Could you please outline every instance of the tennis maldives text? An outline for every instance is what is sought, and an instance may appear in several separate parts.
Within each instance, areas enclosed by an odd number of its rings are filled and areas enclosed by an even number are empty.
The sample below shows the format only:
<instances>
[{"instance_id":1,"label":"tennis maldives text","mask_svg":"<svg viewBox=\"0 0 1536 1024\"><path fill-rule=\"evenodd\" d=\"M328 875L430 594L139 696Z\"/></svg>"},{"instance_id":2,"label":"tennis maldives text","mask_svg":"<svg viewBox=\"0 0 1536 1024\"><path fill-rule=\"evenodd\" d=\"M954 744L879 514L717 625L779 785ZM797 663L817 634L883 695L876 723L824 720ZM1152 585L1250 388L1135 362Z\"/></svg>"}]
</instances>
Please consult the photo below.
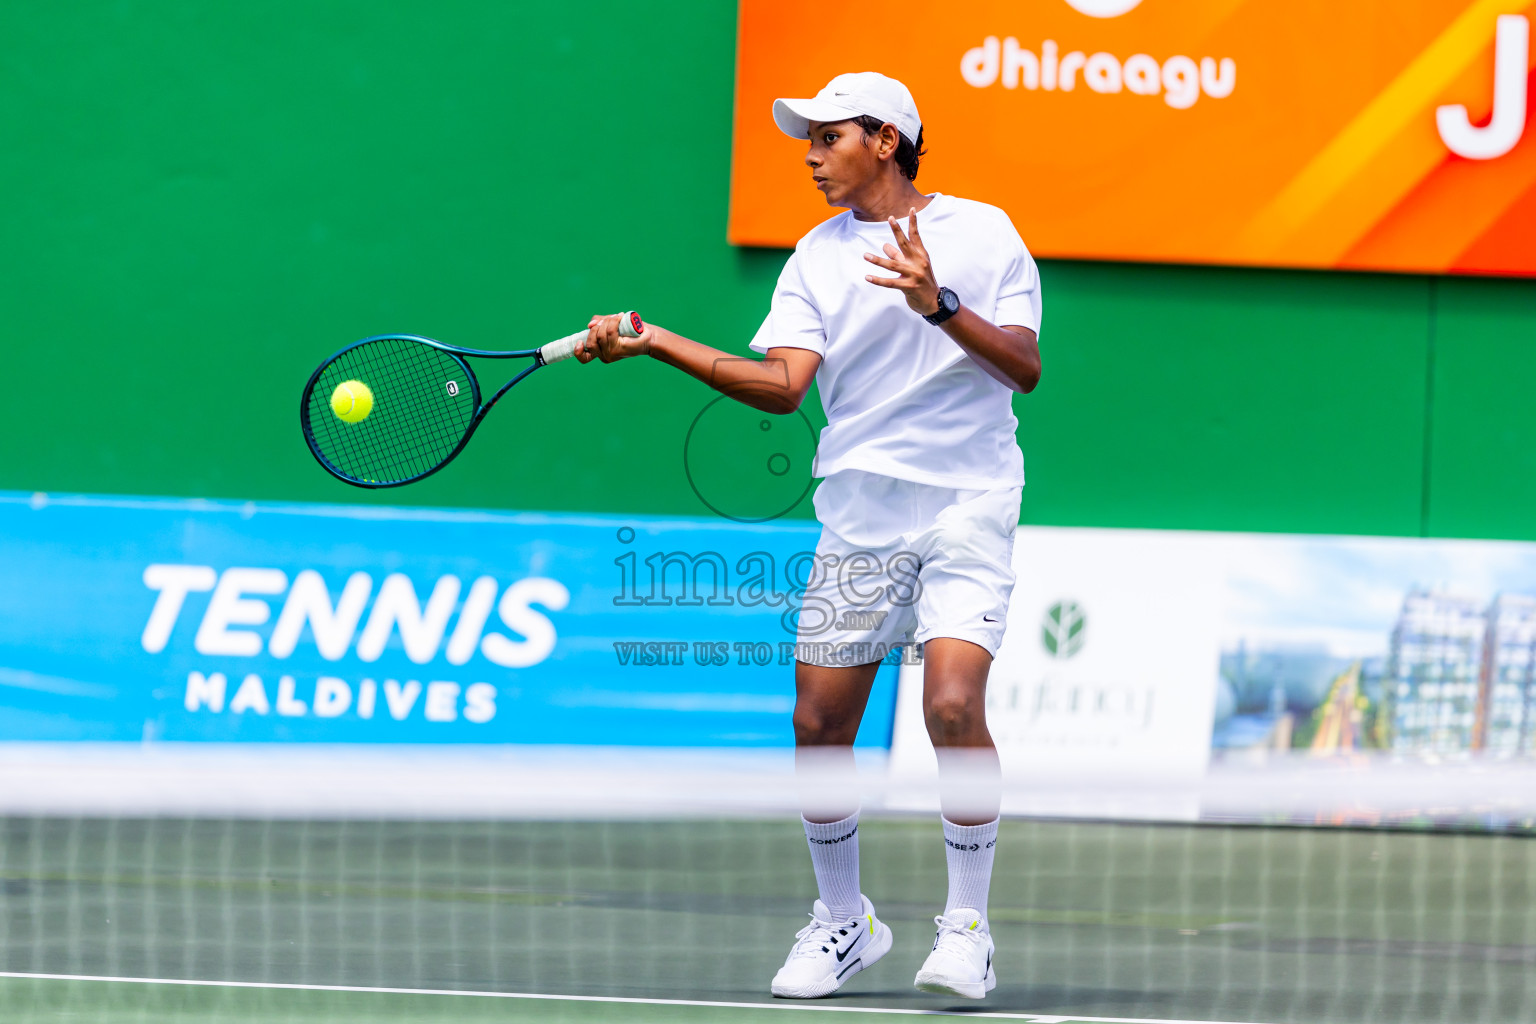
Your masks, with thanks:
<instances>
[{"instance_id":1,"label":"tennis maldives text","mask_svg":"<svg viewBox=\"0 0 1536 1024\"><path fill-rule=\"evenodd\" d=\"M164 651L190 594L212 591L192 642L197 653L209 657L291 657L307 625L321 659L340 662L350 649L358 660L369 664L381 658L392 635L398 633L405 658L424 666L442 653L449 665L466 665L476 653L504 668L527 668L545 660L554 649L557 631L539 607L557 612L569 605L570 591L555 578L527 576L502 590L495 577L481 576L464 592L462 581L454 575L441 575L423 603L409 577L399 572L385 576L374 597L374 580L367 572L352 573L334 602L322 576L304 569L291 580L279 569L231 567L220 573L206 565L154 564L143 570L143 584L157 595L140 639L145 652ZM387 716L400 722L417 713L427 721L487 723L496 715L496 688L490 684L366 678L356 684L324 674L302 692L291 674L269 682L253 672L236 681L224 672L190 671L183 702L187 710L293 717L337 717L351 711L363 719ZM273 608L265 598L287 595L266 640L254 628L268 623ZM511 636L487 627L493 612Z\"/></svg>"}]
</instances>

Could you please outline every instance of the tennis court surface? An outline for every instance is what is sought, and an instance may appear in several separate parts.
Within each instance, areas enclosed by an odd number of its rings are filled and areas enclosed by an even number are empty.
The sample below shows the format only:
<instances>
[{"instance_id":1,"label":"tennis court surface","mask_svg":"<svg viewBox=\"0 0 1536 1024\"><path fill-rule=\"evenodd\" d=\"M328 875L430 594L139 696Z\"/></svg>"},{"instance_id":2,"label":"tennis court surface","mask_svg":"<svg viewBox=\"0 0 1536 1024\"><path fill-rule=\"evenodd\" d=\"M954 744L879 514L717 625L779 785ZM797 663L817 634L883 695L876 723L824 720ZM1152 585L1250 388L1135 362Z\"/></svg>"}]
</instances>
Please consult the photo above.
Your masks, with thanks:
<instances>
[{"instance_id":1,"label":"tennis court surface","mask_svg":"<svg viewBox=\"0 0 1536 1024\"><path fill-rule=\"evenodd\" d=\"M781 1021L810 1017L868 1021L908 1019L917 1011L1007 1015L1021 1019L1324 1022L1506 1021L1536 1018L1536 843L1516 835L1004 821L991 902L1000 985L984 1003L957 1003L911 990L944 898L944 854L935 821L928 818L874 817L862 824L863 886L897 936L893 952L830 999L801 1004L771 999L766 988L808 909L815 888L796 820L398 822L8 817L0 820L0 1021L31 1021Z\"/></svg>"}]
</instances>

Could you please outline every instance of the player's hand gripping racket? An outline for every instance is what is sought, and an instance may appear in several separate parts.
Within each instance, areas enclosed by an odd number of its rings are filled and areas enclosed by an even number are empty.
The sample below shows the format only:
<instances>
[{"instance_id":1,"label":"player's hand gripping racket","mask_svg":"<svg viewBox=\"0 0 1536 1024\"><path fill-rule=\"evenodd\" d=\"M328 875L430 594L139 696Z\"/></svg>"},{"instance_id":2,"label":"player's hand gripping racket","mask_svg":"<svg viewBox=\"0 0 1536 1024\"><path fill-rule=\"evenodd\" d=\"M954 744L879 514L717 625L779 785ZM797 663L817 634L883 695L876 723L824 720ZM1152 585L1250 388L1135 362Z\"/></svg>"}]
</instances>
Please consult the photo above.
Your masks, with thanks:
<instances>
[{"instance_id":1,"label":"player's hand gripping racket","mask_svg":"<svg viewBox=\"0 0 1536 1024\"><path fill-rule=\"evenodd\" d=\"M458 455L489 410L516 384L542 366L570 358L589 332L582 331L533 349L499 352L453 347L428 338L405 335L372 336L354 343L329 356L311 375L301 395L300 420L306 443L321 465L340 480L364 488L382 488L411 483L431 475ZM497 359L532 358L532 364L512 378L482 404L480 386L464 356ZM645 326L638 313L622 314L620 335L639 338Z\"/></svg>"}]
</instances>

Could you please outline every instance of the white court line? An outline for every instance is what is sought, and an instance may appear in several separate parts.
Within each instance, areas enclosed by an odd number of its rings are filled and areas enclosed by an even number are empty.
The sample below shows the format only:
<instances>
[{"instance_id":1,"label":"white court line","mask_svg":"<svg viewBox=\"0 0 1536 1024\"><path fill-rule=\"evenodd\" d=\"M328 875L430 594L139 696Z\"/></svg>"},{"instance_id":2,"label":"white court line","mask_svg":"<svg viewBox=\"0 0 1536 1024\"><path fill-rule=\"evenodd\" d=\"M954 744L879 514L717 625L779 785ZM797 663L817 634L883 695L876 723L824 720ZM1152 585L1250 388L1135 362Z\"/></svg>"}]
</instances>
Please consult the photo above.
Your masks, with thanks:
<instances>
[{"instance_id":1,"label":"white court line","mask_svg":"<svg viewBox=\"0 0 1536 1024\"><path fill-rule=\"evenodd\" d=\"M451 990L287 983L145 978L16 972L0 972L0 978L152 985L429 996L456 996L485 998L640 1005L685 1006L750 1010L790 1010L795 1011L966 1017L1017 1020L1037 1024L1203 1024L1237 1024L1232 1022L1137 1018L1120 1018L979 1011L844 1006L783 1002L763 1003L560 994L503 992L476 990Z\"/></svg>"}]
</instances>

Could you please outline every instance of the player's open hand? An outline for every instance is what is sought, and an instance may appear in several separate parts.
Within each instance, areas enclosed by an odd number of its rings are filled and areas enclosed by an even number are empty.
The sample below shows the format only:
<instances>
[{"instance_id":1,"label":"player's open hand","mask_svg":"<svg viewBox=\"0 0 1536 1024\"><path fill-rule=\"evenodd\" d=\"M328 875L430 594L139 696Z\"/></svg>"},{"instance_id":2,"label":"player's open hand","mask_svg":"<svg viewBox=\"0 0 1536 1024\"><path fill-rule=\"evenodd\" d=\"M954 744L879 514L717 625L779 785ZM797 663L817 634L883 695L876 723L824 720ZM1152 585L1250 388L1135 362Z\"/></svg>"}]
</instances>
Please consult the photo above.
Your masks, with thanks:
<instances>
[{"instance_id":1,"label":"player's open hand","mask_svg":"<svg viewBox=\"0 0 1536 1024\"><path fill-rule=\"evenodd\" d=\"M894 272L900 276L894 278L866 275L866 280L874 285L902 290L910 308L922 315L935 314L939 308L939 287L936 281L930 259L919 234L915 207L909 211L908 231L904 233L897 218L892 216L887 219L897 242L894 246L888 242L884 247L887 259L871 253L865 253L865 259L875 265Z\"/></svg>"},{"instance_id":2,"label":"player's open hand","mask_svg":"<svg viewBox=\"0 0 1536 1024\"><path fill-rule=\"evenodd\" d=\"M589 322L588 337L575 348L575 359L584 364L596 359L609 363L622 359L649 354L651 341L651 331L649 327L637 338L623 337L619 329L623 314L594 315Z\"/></svg>"}]
</instances>

